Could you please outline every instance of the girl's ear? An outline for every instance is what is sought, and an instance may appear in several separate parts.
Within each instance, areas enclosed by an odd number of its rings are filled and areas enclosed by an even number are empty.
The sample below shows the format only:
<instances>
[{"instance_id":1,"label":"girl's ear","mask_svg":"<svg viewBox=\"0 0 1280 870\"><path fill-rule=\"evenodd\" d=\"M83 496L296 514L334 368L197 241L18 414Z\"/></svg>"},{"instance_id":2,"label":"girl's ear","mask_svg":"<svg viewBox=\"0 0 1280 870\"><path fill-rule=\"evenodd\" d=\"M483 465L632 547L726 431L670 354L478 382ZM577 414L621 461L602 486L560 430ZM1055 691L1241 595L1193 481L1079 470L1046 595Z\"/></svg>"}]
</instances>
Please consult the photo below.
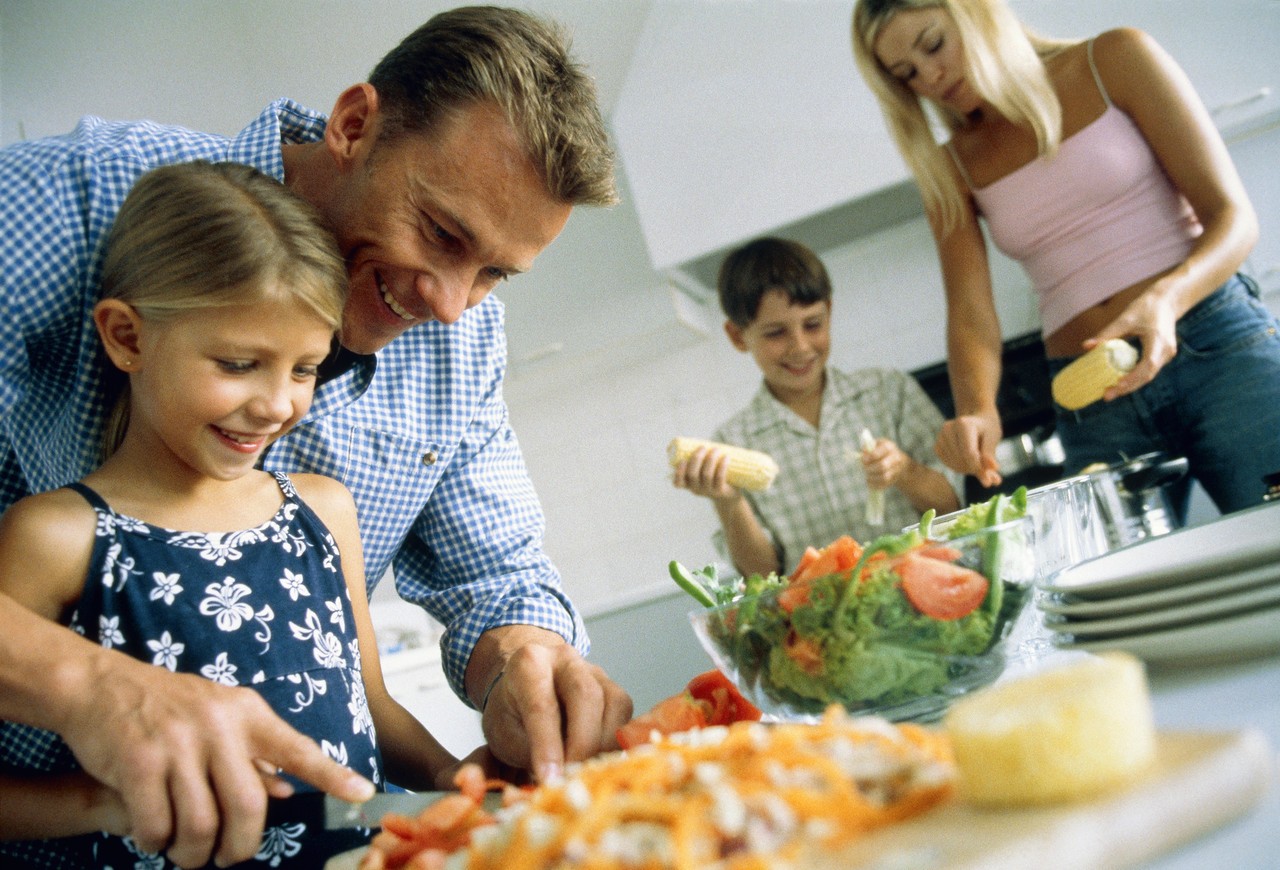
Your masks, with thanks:
<instances>
[{"instance_id":1,"label":"girl's ear","mask_svg":"<svg viewBox=\"0 0 1280 870\"><path fill-rule=\"evenodd\" d=\"M746 352L748 348L743 336L743 330L731 320L726 320L724 324L724 330L732 345L740 352Z\"/></svg>"},{"instance_id":2,"label":"girl's ear","mask_svg":"<svg viewBox=\"0 0 1280 870\"><path fill-rule=\"evenodd\" d=\"M93 309L93 319L106 353L116 367L125 373L138 372L142 368L140 343L142 324L141 318L132 306L120 299L106 299L98 302Z\"/></svg>"}]
</instances>

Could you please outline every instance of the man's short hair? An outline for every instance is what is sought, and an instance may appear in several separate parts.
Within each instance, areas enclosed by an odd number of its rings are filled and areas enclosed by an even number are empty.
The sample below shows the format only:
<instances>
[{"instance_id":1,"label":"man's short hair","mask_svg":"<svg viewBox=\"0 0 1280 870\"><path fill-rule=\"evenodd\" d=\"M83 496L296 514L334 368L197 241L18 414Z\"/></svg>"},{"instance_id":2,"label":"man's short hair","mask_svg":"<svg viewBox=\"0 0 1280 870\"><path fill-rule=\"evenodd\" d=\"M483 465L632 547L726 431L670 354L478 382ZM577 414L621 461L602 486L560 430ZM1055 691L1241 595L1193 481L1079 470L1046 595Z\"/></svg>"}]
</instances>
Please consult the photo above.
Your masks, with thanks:
<instances>
[{"instance_id":1,"label":"man's short hair","mask_svg":"<svg viewBox=\"0 0 1280 870\"><path fill-rule=\"evenodd\" d=\"M368 79L378 93L383 117L380 144L393 142L404 135L430 133L451 111L486 101L498 105L556 201L574 205L612 205L618 201L614 178L614 153L598 106L594 81L569 53L568 40L559 25L525 11L486 6L452 9L432 17L378 62Z\"/></svg>"}]
</instances>

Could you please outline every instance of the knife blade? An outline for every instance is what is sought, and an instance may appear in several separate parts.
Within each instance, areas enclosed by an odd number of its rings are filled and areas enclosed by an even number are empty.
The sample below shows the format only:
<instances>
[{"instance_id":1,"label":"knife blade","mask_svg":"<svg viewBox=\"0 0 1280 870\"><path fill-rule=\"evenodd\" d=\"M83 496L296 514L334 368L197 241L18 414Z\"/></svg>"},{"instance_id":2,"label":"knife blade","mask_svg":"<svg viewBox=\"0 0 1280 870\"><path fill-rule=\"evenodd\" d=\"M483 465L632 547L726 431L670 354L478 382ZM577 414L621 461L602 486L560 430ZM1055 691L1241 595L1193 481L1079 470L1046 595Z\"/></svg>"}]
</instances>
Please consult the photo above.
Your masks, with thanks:
<instances>
[{"instance_id":1,"label":"knife blade","mask_svg":"<svg viewBox=\"0 0 1280 870\"><path fill-rule=\"evenodd\" d=\"M271 801L268 812L268 824L287 822L306 821L314 825L322 824L325 830L356 828L380 828L382 819L388 812L414 817L444 797L459 793L455 791L428 791L424 792L379 792L363 803L350 802L318 792L299 793L284 799ZM482 803L484 809L491 812L502 806L502 793L495 791L487 792Z\"/></svg>"}]
</instances>

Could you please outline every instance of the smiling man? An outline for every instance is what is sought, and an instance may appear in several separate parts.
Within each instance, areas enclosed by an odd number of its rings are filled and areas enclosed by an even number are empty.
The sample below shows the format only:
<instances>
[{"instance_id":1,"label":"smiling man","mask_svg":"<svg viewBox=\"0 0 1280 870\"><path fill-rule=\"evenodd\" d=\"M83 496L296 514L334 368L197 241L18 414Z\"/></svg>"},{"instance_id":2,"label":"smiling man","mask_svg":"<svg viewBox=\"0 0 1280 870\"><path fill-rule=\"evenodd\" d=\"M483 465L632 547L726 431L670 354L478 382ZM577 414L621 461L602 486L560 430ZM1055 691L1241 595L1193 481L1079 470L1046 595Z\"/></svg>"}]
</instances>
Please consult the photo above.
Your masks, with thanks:
<instances>
[{"instance_id":1,"label":"smiling man","mask_svg":"<svg viewBox=\"0 0 1280 870\"><path fill-rule=\"evenodd\" d=\"M5 309L0 328L0 506L77 479L95 465L103 426L102 366L89 313L99 294L101 242L134 179L159 164L199 160L244 162L276 177L322 211L348 265L350 288L341 345L326 365L309 414L266 455L267 469L324 473L341 479L356 496L369 583L391 571L399 592L445 624L444 669L455 690L479 709L492 752L503 762L550 778L566 763L612 746L614 730L631 716L631 699L587 660L586 632L542 546L543 518L502 400L505 353L501 304L488 293L507 276L528 270L563 228L573 206L614 203L613 158L590 80L568 55L558 30L523 12L485 7L453 10L434 17L382 60L367 81L343 91L327 117L282 98L233 138L152 124L85 119L66 137L21 143L0 151L0 259ZM61 732L88 771L124 795L136 840L185 867L252 856L262 830L267 791L258 770L280 768L328 790L356 797L363 788L241 690L179 677L99 648L0 597L0 716Z\"/></svg>"}]
</instances>

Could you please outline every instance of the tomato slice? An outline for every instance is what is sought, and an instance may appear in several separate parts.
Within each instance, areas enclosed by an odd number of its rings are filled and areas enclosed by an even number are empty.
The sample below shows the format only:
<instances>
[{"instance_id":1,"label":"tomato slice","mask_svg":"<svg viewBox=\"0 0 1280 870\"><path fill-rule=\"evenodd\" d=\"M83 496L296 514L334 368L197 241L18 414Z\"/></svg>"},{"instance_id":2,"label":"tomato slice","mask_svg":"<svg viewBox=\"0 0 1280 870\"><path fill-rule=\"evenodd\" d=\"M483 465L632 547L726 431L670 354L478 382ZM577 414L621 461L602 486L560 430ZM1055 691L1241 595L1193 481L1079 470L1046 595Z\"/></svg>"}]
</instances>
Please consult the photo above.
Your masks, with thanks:
<instances>
[{"instance_id":1,"label":"tomato slice","mask_svg":"<svg viewBox=\"0 0 1280 870\"><path fill-rule=\"evenodd\" d=\"M903 591L909 602L922 614L938 620L955 620L968 615L978 608L986 597L989 586L987 579L977 571L912 551L897 561L894 568L901 578Z\"/></svg>"},{"instance_id":2,"label":"tomato slice","mask_svg":"<svg viewBox=\"0 0 1280 870\"><path fill-rule=\"evenodd\" d=\"M686 690L693 698L706 702L711 706L707 724L712 725L726 725L738 721L758 721L763 713L743 696L732 682L717 668L696 676L688 683Z\"/></svg>"},{"instance_id":3,"label":"tomato slice","mask_svg":"<svg viewBox=\"0 0 1280 870\"><path fill-rule=\"evenodd\" d=\"M686 690L659 702L649 711L636 717L618 729L615 735L620 748L627 749L650 742L651 732L656 731L662 734L676 733L707 725L712 706L707 702L693 698Z\"/></svg>"},{"instance_id":4,"label":"tomato slice","mask_svg":"<svg viewBox=\"0 0 1280 870\"><path fill-rule=\"evenodd\" d=\"M848 571L855 566L862 553L862 547L851 537L846 535L839 538L820 550L807 549L790 578L791 582L796 582Z\"/></svg>"}]
</instances>

